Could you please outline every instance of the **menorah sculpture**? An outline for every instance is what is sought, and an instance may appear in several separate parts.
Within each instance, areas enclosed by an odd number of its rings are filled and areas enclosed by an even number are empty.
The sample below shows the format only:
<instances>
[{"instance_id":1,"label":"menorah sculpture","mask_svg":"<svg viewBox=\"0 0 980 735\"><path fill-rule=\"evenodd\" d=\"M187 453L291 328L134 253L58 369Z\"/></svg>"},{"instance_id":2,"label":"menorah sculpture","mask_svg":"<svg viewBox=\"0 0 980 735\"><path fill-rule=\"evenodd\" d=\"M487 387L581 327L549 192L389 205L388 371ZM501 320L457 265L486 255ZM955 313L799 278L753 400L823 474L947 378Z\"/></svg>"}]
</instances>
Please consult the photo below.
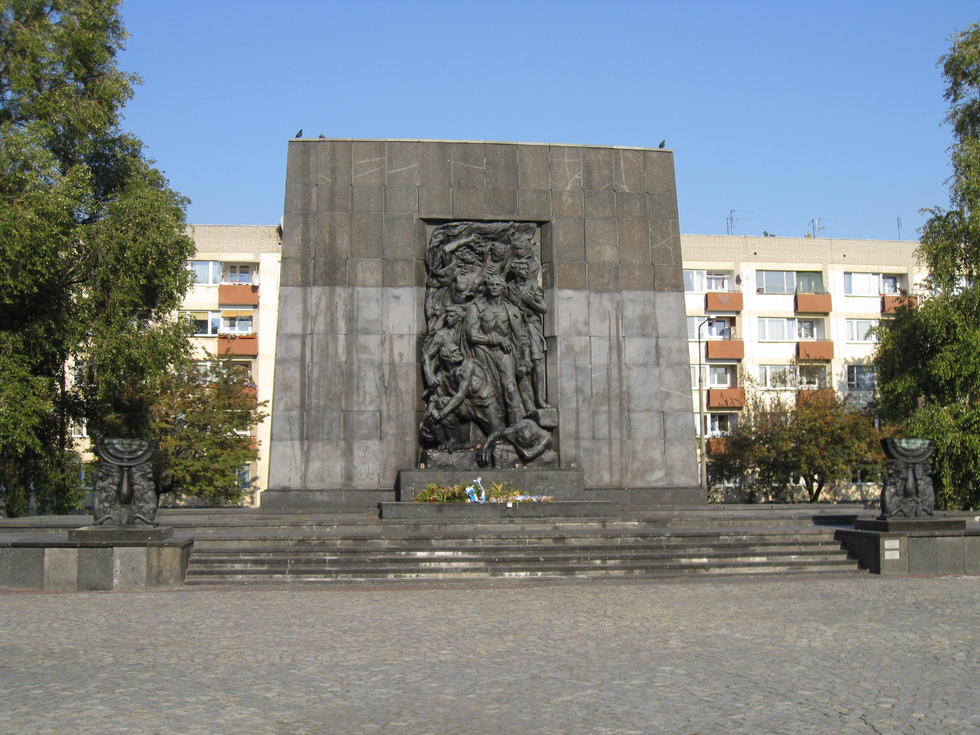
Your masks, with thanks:
<instances>
[{"instance_id":1,"label":"menorah sculpture","mask_svg":"<svg viewBox=\"0 0 980 735\"><path fill-rule=\"evenodd\" d=\"M153 526L158 504L158 496L156 491L150 459L156 447L156 442L142 439L98 438L94 440L95 451L100 459L93 504L94 525L134 526L140 523Z\"/></svg>"},{"instance_id":2,"label":"menorah sculpture","mask_svg":"<svg viewBox=\"0 0 980 735\"><path fill-rule=\"evenodd\" d=\"M912 438L888 438L880 441L887 456L886 473L881 490L881 514L878 519L884 520L898 516L913 518L925 515L933 516L935 502L935 495L931 477L931 469L929 459L935 449L935 444L932 440Z\"/></svg>"}]
</instances>

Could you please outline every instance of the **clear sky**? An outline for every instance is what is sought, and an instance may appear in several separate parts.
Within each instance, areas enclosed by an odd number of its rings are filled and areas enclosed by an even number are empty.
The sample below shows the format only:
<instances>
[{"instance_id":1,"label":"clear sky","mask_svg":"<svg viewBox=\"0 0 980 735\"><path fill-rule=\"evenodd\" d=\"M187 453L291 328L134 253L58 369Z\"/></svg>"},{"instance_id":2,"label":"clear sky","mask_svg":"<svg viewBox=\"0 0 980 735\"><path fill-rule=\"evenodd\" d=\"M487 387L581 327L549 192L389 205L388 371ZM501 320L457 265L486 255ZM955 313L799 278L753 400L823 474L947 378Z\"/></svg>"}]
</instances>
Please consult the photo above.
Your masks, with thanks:
<instances>
[{"instance_id":1,"label":"clear sky","mask_svg":"<svg viewBox=\"0 0 980 735\"><path fill-rule=\"evenodd\" d=\"M300 127L308 137L441 139L537 142L654 147L664 138L675 155L681 233L724 234L734 208L734 234L803 236L817 217L821 236L896 239L901 217L903 239L915 239L923 220L920 208L946 204L950 136L938 59L948 48L948 35L980 20L978 0L850 0L605 1L291 0L123 0L123 18L131 38L119 65L144 79L126 110L126 127L141 138L174 187L191 199L187 221L199 224L276 224L282 215L287 142Z\"/></svg>"}]
</instances>

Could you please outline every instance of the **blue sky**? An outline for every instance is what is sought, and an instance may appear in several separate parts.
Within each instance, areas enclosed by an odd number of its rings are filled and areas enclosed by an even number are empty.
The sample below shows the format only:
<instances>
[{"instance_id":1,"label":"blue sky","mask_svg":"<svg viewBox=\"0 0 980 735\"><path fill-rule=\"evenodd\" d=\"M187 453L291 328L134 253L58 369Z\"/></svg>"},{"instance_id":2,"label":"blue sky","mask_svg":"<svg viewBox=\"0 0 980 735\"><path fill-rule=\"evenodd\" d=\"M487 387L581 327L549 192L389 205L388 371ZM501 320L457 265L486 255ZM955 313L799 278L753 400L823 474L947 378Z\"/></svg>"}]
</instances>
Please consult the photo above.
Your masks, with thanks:
<instances>
[{"instance_id":1,"label":"blue sky","mask_svg":"<svg viewBox=\"0 0 980 735\"><path fill-rule=\"evenodd\" d=\"M819 217L822 237L898 238L897 218L902 218L902 239L914 239L923 221L920 208L946 204L950 136L938 59L948 48L948 35L980 20L977 0L760 2L499 1L495 2L383 1L123 0L123 19L131 37L119 65L144 79L126 110L126 127L141 138L174 187L191 199L187 221L200 224L275 224L282 215L287 140L300 128L310 137L458 139L656 147L662 138L674 152L682 233L724 234L733 208L735 234L802 236Z\"/></svg>"}]
</instances>

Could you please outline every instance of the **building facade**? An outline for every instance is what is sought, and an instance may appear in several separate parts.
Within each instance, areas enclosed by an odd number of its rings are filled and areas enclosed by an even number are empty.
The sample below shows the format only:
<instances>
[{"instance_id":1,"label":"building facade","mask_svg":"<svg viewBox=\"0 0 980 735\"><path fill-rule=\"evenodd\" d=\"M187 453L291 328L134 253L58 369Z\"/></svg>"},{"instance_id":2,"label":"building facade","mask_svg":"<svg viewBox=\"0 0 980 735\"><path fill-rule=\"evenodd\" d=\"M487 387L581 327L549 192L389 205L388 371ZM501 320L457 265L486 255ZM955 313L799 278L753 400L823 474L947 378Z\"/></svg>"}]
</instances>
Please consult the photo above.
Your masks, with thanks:
<instances>
[{"instance_id":1,"label":"building facade","mask_svg":"<svg viewBox=\"0 0 980 735\"><path fill-rule=\"evenodd\" d=\"M707 438L708 457L722 444L711 440L725 434L735 425L746 401L746 389L771 392L830 388L854 404L865 404L872 398L876 382L869 362L875 347L872 329L897 310L907 297L921 291L927 272L915 255L917 242L838 239L682 235L687 329L692 369L692 392L698 435Z\"/></svg>"},{"instance_id":2,"label":"building facade","mask_svg":"<svg viewBox=\"0 0 980 735\"><path fill-rule=\"evenodd\" d=\"M190 225L187 232L196 245L196 255L187 265L194 276L194 283L187 293L180 311L195 324L194 342L198 352L197 357L204 364L214 355L226 355L246 366L257 391L257 400L267 402L265 412L269 413L274 375L281 244L280 231L277 226ZM268 451L271 423L268 415L256 429L254 438L259 450L258 460L241 472L240 481L254 489L254 503L268 482Z\"/></svg>"}]
</instances>

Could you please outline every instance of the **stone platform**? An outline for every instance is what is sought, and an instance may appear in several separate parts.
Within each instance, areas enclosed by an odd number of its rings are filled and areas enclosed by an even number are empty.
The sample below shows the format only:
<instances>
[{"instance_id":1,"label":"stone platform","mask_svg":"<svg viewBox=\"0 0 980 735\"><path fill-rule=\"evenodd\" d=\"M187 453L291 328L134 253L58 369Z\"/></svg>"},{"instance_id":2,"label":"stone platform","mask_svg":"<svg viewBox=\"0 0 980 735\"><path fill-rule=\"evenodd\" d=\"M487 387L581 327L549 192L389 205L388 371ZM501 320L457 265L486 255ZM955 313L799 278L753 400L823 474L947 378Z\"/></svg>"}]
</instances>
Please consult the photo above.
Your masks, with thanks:
<instances>
[{"instance_id":1,"label":"stone platform","mask_svg":"<svg viewBox=\"0 0 980 735\"><path fill-rule=\"evenodd\" d=\"M63 538L0 542L0 588L25 588L58 591L136 590L178 586L183 583L193 541L188 539L173 540L173 528L127 528L90 526L67 530L67 541Z\"/></svg>"},{"instance_id":2,"label":"stone platform","mask_svg":"<svg viewBox=\"0 0 980 735\"><path fill-rule=\"evenodd\" d=\"M404 520L413 519L471 521L475 522L511 518L585 518L614 517L620 513L618 504L602 501L558 501L544 502L522 501L502 503L432 503L410 502L384 502L380 504L380 518L387 520Z\"/></svg>"},{"instance_id":3,"label":"stone platform","mask_svg":"<svg viewBox=\"0 0 980 735\"><path fill-rule=\"evenodd\" d=\"M964 517L932 517L934 518L862 519L855 520L853 529L839 529L836 536L848 550L872 573L886 575L930 574L980 574L980 530L967 524Z\"/></svg>"}]
</instances>

